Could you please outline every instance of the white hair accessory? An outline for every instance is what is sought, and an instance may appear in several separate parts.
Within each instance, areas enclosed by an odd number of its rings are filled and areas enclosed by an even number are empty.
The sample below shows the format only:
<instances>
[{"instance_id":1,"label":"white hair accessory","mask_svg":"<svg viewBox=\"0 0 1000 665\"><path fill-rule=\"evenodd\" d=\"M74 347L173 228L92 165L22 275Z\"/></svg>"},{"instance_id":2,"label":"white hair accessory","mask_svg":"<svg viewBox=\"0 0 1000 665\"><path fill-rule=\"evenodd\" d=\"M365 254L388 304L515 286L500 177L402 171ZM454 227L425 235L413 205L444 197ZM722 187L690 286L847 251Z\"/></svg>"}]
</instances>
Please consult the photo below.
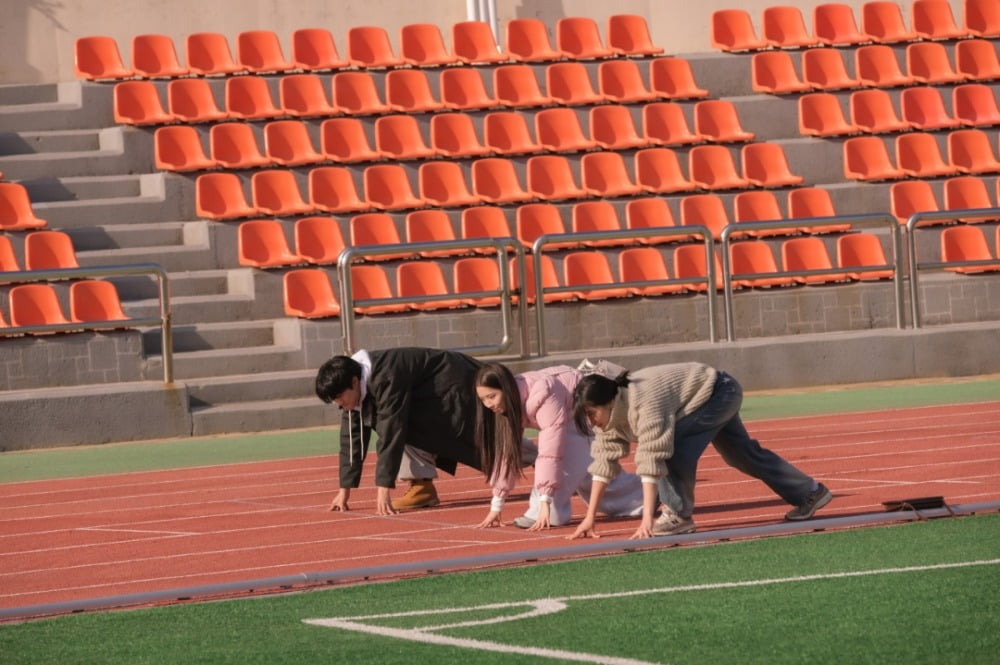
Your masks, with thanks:
<instances>
[{"instance_id":1,"label":"white hair accessory","mask_svg":"<svg viewBox=\"0 0 1000 665\"><path fill-rule=\"evenodd\" d=\"M616 379L628 370L626 368L606 360L598 360L596 363L586 359L576 368L585 375L596 374L612 380Z\"/></svg>"}]
</instances>

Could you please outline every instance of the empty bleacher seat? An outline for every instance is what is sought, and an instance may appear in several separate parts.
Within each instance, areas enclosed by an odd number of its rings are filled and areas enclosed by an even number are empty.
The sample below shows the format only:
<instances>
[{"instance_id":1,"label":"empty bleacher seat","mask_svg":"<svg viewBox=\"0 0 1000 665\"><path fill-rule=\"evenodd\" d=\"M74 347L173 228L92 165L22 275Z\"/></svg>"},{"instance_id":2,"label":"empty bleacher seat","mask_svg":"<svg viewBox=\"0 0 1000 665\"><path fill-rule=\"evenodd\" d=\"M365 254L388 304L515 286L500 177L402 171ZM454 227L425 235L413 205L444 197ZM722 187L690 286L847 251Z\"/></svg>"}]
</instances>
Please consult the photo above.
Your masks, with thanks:
<instances>
[{"instance_id":1,"label":"empty bleacher seat","mask_svg":"<svg viewBox=\"0 0 1000 665\"><path fill-rule=\"evenodd\" d=\"M437 25L430 23L406 24L400 28L400 53L403 61L412 66L419 67L434 67L457 64L459 61L458 57L448 50L440 30Z\"/></svg>"},{"instance_id":2,"label":"empty bleacher seat","mask_svg":"<svg viewBox=\"0 0 1000 665\"><path fill-rule=\"evenodd\" d=\"M225 102L226 110L232 118L242 120L262 120L280 117L285 114L275 103L266 78L245 76L227 78L225 82Z\"/></svg>"},{"instance_id":3,"label":"empty bleacher seat","mask_svg":"<svg viewBox=\"0 0 1000 665\"><path fill-rule=\"evenodd\" d=\"M871 36L873 41L884 44L912 41L918 39L919 35L907 28L903 14L899 3L890 1L869 1L862 5L862 31Z\"/></svg>"},{"instance_id":4,"label":"empty bleacher seat","mask_svg":"<svg viewBox=\"0 0 1000 665\"><path fill-rule=\"evenodd\" d=\"M19 230L30 230L43 228L47 226L47 221L37 217L34 211L26 188L21 183L0 182L0 230L10 231Z\"/></svg>"},{"instance_id":5,"label":"empty bleacher seat","mask_svg":"<svg viewBox=\"0 0 1000 665\"><path fill-rule=\"evenodd\" d=\"M382 99L379 93L374 79L370 73L354 71L341 71L334 74L332 78L332 104L343 113L358 115L384 114L392 110Z\"/></svg>"},{"instance_id":6,"label":"empty bleacher seat","mask_svg":"<svg viewBox=\"0 0 1000 665\"><path fill-rule=\"evenodd\" d=\"M210 154L213 160L222 167L234 169L247 169L271 165L273 163L261 151L252 127L246 123L220 123L212 126L209 131Z\"/></svg>"},{"instance_id":7,"label":"empty bleacher seat","mask_svg":"<svg viewBox=\"0 0 1000 665\"><path fill-rule=\"evenodd\" d=\"M273 162L283 166L290 167L320 163L326 160L324 155L315 148L307 126L304 122L296 120L280 120L267 123L264 129L264 140L266 156Z\"/></svg>"},{"instance_id":8,"label":"empty bleacher seat","mask_svg":"<svg viewBox=\"0 0 1000 665\"><path fill-rule=\"evenodd\" d=\"M803 81L796 68L789 53L782 51L754 53L751 60L751 86L753 91L774 94L788 94L811 91L812 87L809 83Z\"/></svg>"},{"instance_id":9,"label":"empty bleacher seat","mask_svg":"<svg viewBox=\"0 0 1000 665\"><path fill-rule=\"evenodd\" d=\"M834 268L825 244L822 239L814 236L799 238L790 238L781 243L782 269L786 272L820 270L830 270ZM835 272L834 273L803 275L793 277L797 282L805 284L818 284L848 281L849 277L846 272Z\"/></svg>"},{"instance_id":10,"label":"empty bleacher seat","mask_svg":"<svg viewBox=\"0 0 1000 665\"><path fill-rule=\"evenodd\" d=\"M241 180L237 175L230 173L211 173L198 176L195 182L195 206L196 214L200 217L211 219L228 219L255 216L260 212L256 207L248 204Z\"/></svg>"},{"instance_id":11,"label":"empty bleacher seat","mask_svg":"<svg viewBox=\"0 0 1000 665\"><path fill-rule=\"evenodd\" d=\"M295 30L292 34L292 59L297 68L307 71L326 71L347 68L350 64L346 58L341 57L332 34L327 28L304 28Z\"/></svg>"},{"instance_id":12,"label":"empty bleacher seat","mask_svg":"<svg viewBox=\"0 0 1000 665\"><path fill-rule=\"evenodd\" d=\"M965 266L953 266L945 269L955 272L968 273L989 272L1000 271L1000 262L990 250L984 233L979 226L963 226L948 227L942 231L940 240L942 261L947 262L980 261L993 261L995 265Z\"/></svg>"},{"instance_id":13,"label":"empty bleacher seat","mask_svg":"<svg viewBox=\"0 0 1000 665\"><path fill-rule=\"evenodd\" d=\"M564 59L565 54L553 47L549 36L548 29L544 22L537 18L523 17L510 19L506 23L504 32L505 38L505 51L518 62L538 62Z\"/></svg>"},{"instance_id":14,"label":"empty bleacher seat","mask_svg":"<svg viewBox=\"0 0 1000 665\"><path fill-rule=\"evenodd\" d=\"M454 295L446 282L441 264L431 260L411 261L400 263L397 269L398 296L412 309L420 311L427 311L441 309L452 309L465 306L464 300L456 297L425 301L413 300L421 297Z\"/></svg>"},{"instance_id":15,"label":"empty bleacher seat","mask_svg":"<svg viewBox=\"0 0 1000 665\"><path fill-rule=\"evenodd\" d=\"M429 205L443 207L464 207L481 203L482 199L470 191L461 166L456 161L431 161L421 164L418 170L419 197Z\"/></svg>"},{"instance_id":16,"label":"empty bleacher seat","mask_svg":"<svg viewBox=\"0 0 1000 665\"><path fill-rule=\"evenodd\" d=\"M237 61L250 72L258 74L293 71L297 68L294 63L286 59L282 50L277 34L269 30L252 30L242 32L237 35Z\"/></svg>"},{"instance_id":17,"label":"empty bleacher seat","mask_svg":"<svg viewBox=\"0 0 1000 665\"><path fill-rule=\"evenodd\" d=\"M427 75L424 71L417 69L397 69L387 73L385 78L386 100L387 105L394 111L404 113L412 113L429 112L442 110L444 106L432 93Z\"/></svg>"},{"instance_id":18,"label":"empty bleacher seat","mask_svg":"<svg viewBox=\"0 0 1000 665\"><path fill-rule=\"evenodd\" d=\"M860 280L869 280L892 279L895 273L893 267L883 267L889 265L883 250L880 238L872 233L863 232L843 235L837 238L836 252L837 258L837 267L854 269L847 274L851 279Z\"/></svg>"},{"instance_id":19,"label":"empty bleacher seat","mask_svg":"<svg viewBox=\"0 0 1000 665\"><path fill-rule=\"evenodd\" d=\"M74 282L70 285L69 294L69 303L70 321L79 322L127 321L131 318L125 313L116 287L112 282L101 279L86 279Z\"/></svg>"},{"instance_id":20,"label":"empty bleacher seat","mask_svg":"<svg viewBox=\"0 0 1000 665\"><path fill-rule=\"evenodd\" d=\"M158 91L155 84L150 81L120 81L114 85L113 96L113 116L116 123L138 125L163 124L172 122L177 119L165 110Z\"/></svg>"},{"instance_id":21,"label":"empty bleacher seat","mask_svg":"<svg viewBox=\"0 0 1000 665\"><path fill-rule=\"evenodd\" d=\"M560 51L567 57L577 60L614 58L622 54L620 49L606 44L602 41L600 29L593 18L576 16L558 18L555 28L556 42L556 50Z\"/></svg>"},{"instance_id":22,"label":"empty bleacher seat","mask_svg":"<svg viewBox=\"0 0 1000 665\"><path fill-rule=\"evenodd\" d=\"M325 119L320 126L321 149L326 158L332 161L347 163L383 160L387 156L380 151L372 148L365 129L361 119L353 117Z\"/></svg>"},{"instance_id":23,"label":"empty bleacher seat","mask_svg":"<svg viewBox=\"0 0 1000 665\"><path fill-rule=\"evenodd\" d=\"M248 70L234 59L226 36L220 33L212 32L199 32L188 34L185 39L185 57L188 68L192 74L203 76L223 76L244 73Z\"/></svg>"},{"instance_id":24,"label":"empty bleacher seat","mask_svg":"<svg viewBox=\"0 0 1000 665\"><path fill-rule=\"evenodd\" d=\"M380 210L397 210L426 207L426 201L414 195L410 180L403 166L396 164L378 164L366 168L363 175L364 189L364 199L373 207Z\"/></svg>"},{"instance_id":25,"label":"empty bleacher seat","mask_svg":"<svg viewBox=\"0 0 1000 665\"><path fill-rule=\"evenodd\" d=\"M739 51L754 51L768 48L769 44L766 40L758 38L749 13L744 9L724 9L713 11L711 15L710 40L713 47L717 49L730 52Z\"/></svg>"},{"instance_id":26,"label":"empty bleacher seat","mask_svg":"<svg viewBox=\"0 0 1000 665\"><path fill-rule=\"evenodd\" d=\"M215 168L217 163L207 156L201 141L198 131L192 127L184 125L160 127L154 132L154 164L157 169L173 171L194 171Z\"/></svg>"},{"instance_id":27,"label":"empty bleacher seat","mask_svg":"<svg viewBox=\"0 0 1000 665\"><path fill-rule=\"evenodd\" d=\"M662 253L657 248L649 247L636 247L622 250L618 256L618 271L622 282L652 282L672 279ZM629 288L635 295L648 296L682 293L685 288L679 284L657 284L652 283Z\"/></svg>"},{"instance_id":28,"label":"empty bleacher seat","mask_svg":"<svg viewBox=\"0 0 1000 665\"><path fill-rule=\"evenodd\" d=\"M655 58L649 66L650 89L662 97L675 100L690 99L698 99L709 96L709 91L700 87L695 80L690 64L687 59L676 57Z\"/></svg>"},{"instance_id":29,"label":"empty bleacher seat","mask_svg":"<svg viewBox=\"0 0 1000 665\"><path fill-rule=\"evenodd\" d=\"M312 264L335 264L346 245L340 226L334 218L325 216L301 217L294 222L294 235L295 253L304 260Z\"/></svg>"},{"instance_id":30,"label":"empty bleacher seat","mask_svg":"<svg viewBox=\"0 0 1000 665\"><path fill-rule=\"evenodd\" d=\"M771 5L763 8L762 15L762 30L764 38L773 48L808 48L822 45L819 39L810 32L800 9L794 6Z\"/></svg>"},{"instance_id":31,"label":"empty bleacher seat","mask_svg":"<svg viewBox=\"0 0 1000 665\"><path fill-rule=\"evenodd\" d=\"M606 33L608 46L618 50L622 55L642 57L662 54L665 50L652 42L647 22L643 16L628 14L616 14L608 17Z\"/></svg>"},{"instance_id":32,"label":"empty bleacher seat","mask_svg":"<svg viewBox=\"0 0 1000 665\"><path fill-rule=\"evenodd\" d=\"M189 73L189 69L180 63L173 40L168 35L156 34L140 34L133 37L131 41L131 59L133 69L138 76L146 78L171 78L185 76Z\"/></svg>"},{"instance_id":33,"label":"empty bleacher seat","mask_svg":"<svg viewBox=\"0 0 1000 665\"><path fill-rule=\"evenodd\" d=\"M476 68L450 68L442 71L439 77L439 86L442 103L445 108L460 111L467 111L494 108L500 105L495 96L487 91L482 75Z\"/></svg>"},{"instance_id":34,"label":"empty bleacher seat","mask_svg":"<svg viewBox=\"0 0 1000 665\"><path fill-rule=\"evenodd\" d=\"M291 216L313 212L314 208L303 198L294 174L291 170L281 169L275 169L255 172L251 177L251 191L253 206L263 213L278 216Z\"/></svg>"},{"instance_id":35,"label":"empty bleacher seat","mask_svg":"<svg viewBox=\"0 0 1000 665\"><path fill-rule=\"evenodd\" d=\"M114 79L125 79L134 77L135 72L124 64L117 43L113 37L102 35L93 35L77 38L74 42L74 68L76 76L91 80Z\"/></svg>"},{"instance_id":36,"label":"empty bleacher seat","mask_svg":"<svg viewBox=\"0 0 1000 665\"><path fill-rule=\"evenodd\" d=\"M340 316L341 307L330 280L329 274L321 269L308 268L304 269L292 270L283 275L283 298L285 315L308 319Z\"/></svg>"},{"instance_id":37,"label":"empty bleacher seat","mask_svg":"<svg viewBox=\"0 0 1000 665\"><path fill-rule=\"evenodd\" d=\"M35 231L25 236L24 247L25 270L45 270L78 268L79 264L71 238L67 233L60 231Z\"/></svg>"},{"instance_id":38,"label":"empty bleacher seat","mask_svg":"<svg viewBox=\"0 0 1000 665\"><path fill-rule=\"evenodd\" d=\"M279 103L282 111L287 115L304 118L336 115L339 111L328 100L322 79L318 75L311 73L283 75L279 82Z\"/></svg>"},{"instance_id":39,"label":"empty bleacher seat","mask_svg":"<svg viewBox=\"0 0 1000 665\"><path fill-rule=\"evenodd\" d=\"M63 311L54 287L50 284L37 283L14 286L9 293L9 302L11 317L11 325L15 327L23 327L70 323Z\"/></svg>"},{"instance_id":40,"label":"empty bleacher seat","mask_svg":"<svg viewBox=\"0 0 1000 665\"><path fill-rule=\"evenodd\" d=\"M814 6L813 11L813 33L822 43L832 46L852 46L870 42L872 37L859 30L852 6L844 3L825 3Z\"/></svg>"},{"instance_id":41,"label":"empty bleacher seat","mask_svg":"<svg viewBox=\"0 0 1000 665\"><path fill-rule=\"evenodd\" d=\"M280 222L276 220L253 220L240 223L238 230L238 247L237 252L240 265L262 268L276 268L300 264L304 261L291 250Z\"/></svg>"},{"instance_id":42,"label":"empty bleacher seat","mask_svg":"<svg viewBox=\"0 0 1000 665\"><path fill-rule=\"evenodd\" d=\"M191 78L171 80L167 86L167 95L169 114L179 121L189 123L218 122L229 118L229 114L219 107L210 85L205 79Z\"/></svg>"},{"instance_id":43,"label":"empty bleacher seat","mask_svg":"<svg viewBox=\"0 0 1000 665\"><path fill-rule=\"evenodd\" d=\"M568 253L565 257L563 263L566 286L577 286L576 295L583 300L600 300L611 298L627 297L633 294L632 289L617 286L618 281L612 271L607 255L599 251L586 250Z\"/></svg>"},{"instance_id":44,"label":"empty bleacher seat","mask_svg":"<svg viewBox=\"0 0 1000 665\"><path fill-rule=\"evenodd\" d=\"M347 50L349 60L353 66L361 68L388 68L399 67L407 64L404 60L396 55L392 47L388 34L385 29L379 26L355 26L348 29L347 34L348 45Z\"/></svg>"}]
</instances>

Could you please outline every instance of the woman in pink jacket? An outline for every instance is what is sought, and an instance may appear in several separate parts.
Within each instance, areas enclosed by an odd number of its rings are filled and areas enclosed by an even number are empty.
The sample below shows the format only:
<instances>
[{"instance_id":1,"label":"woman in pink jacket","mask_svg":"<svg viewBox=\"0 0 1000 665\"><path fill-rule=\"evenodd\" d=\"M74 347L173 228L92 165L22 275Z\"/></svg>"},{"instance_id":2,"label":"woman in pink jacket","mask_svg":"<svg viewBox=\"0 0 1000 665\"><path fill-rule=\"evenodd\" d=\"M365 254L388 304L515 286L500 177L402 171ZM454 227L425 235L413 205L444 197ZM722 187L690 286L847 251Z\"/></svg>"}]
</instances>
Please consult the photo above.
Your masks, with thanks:
<instances>
[{"instance_id":1,"label":"woman in pink jacket","mask_svg":"<svg viewBox=\"0 0 1000 665\"><path fill-rule=\"evenodd\" d=\"M475 440L480 448L484 471L494 491L489 514L478 526L482 527L503 526L501 511L509 493L523 473L524 458L535 454L534 446L523 440L524 429L538 429L537 456L534 461L534 481L527 512L513 521L517 527L534 530L567 524L571 517L571 497L576 492L586 501L590 498L591 476L587 470L591 462L590 437L579 433L574 423L572 395L583 373L569 366L559 366L515 375L501 363L486 363L477 372L474 380L477 397ZM630 472L616 476L602 497L598 510L608 516L633 516L641 514L643 497L639 478Z\"/></svg>"}]
</instances>

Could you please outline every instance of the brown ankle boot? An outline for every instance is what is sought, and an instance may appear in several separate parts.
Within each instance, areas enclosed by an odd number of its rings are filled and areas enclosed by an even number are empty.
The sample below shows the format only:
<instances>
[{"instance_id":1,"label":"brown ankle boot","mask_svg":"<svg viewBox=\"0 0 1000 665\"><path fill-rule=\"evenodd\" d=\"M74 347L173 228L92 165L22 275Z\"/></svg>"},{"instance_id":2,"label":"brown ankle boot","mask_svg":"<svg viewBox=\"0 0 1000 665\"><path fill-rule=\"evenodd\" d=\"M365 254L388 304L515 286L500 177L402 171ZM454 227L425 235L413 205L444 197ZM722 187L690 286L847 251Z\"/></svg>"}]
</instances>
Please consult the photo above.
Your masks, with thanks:
<instances>
[{"instance_id":1,"label":"brown ankle boot","mask_svg":"<svg viewBox=\"0 0 1000 665\"><path fill-rule=\"evenodd\" d=\"M432 479L419 479L411 481L411 485L408 491L401 497L392 501L392 507L396 510L400 511L437 506L440 502Z\"/></svg>"}]
</instances>

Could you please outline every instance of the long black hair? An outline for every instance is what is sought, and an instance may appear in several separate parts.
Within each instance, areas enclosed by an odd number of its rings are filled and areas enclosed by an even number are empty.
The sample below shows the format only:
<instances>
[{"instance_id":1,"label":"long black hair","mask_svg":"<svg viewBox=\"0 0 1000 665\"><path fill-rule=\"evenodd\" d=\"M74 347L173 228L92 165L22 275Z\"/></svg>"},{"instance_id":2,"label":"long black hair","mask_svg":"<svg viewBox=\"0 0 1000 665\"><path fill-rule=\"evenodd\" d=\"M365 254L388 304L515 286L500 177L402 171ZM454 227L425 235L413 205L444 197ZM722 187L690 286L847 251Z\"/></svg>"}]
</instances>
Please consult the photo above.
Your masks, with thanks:
<instances>
[{"instance_id":1,"label":"long black hair","mask_svg":"<svg viewBox=\"0 0 1000 665\"><path fill-rule=\"evenodd\" d=\"M587 407L603 407L612 403L618 394L620 388L626 387L629 383L628 371L624 371L614 379L598 374L587 374L578 383L573 392L573 406L574 422L579 432L585 435L590 434L592 430L586 412Z\"/></svg>"},{"instance_id":2,"label":"long black hair","mask_svg":"<svg viewBox=\"0 0 1000 665\"><path fill-rule=\"evenodd\" d=\"M518 387L513 373L501 363L486 363L476 371L474 381L475 387L484 387L500 391L503 401L503 414L497 414L483 404L481 400L476 399L475 439L479 448L482 468L490 481L497 480L496 475L503 467L509 472L516 469L518 473L522 473L521 442L524 430L523 408Z\"/></svg>"}]
</instances>

